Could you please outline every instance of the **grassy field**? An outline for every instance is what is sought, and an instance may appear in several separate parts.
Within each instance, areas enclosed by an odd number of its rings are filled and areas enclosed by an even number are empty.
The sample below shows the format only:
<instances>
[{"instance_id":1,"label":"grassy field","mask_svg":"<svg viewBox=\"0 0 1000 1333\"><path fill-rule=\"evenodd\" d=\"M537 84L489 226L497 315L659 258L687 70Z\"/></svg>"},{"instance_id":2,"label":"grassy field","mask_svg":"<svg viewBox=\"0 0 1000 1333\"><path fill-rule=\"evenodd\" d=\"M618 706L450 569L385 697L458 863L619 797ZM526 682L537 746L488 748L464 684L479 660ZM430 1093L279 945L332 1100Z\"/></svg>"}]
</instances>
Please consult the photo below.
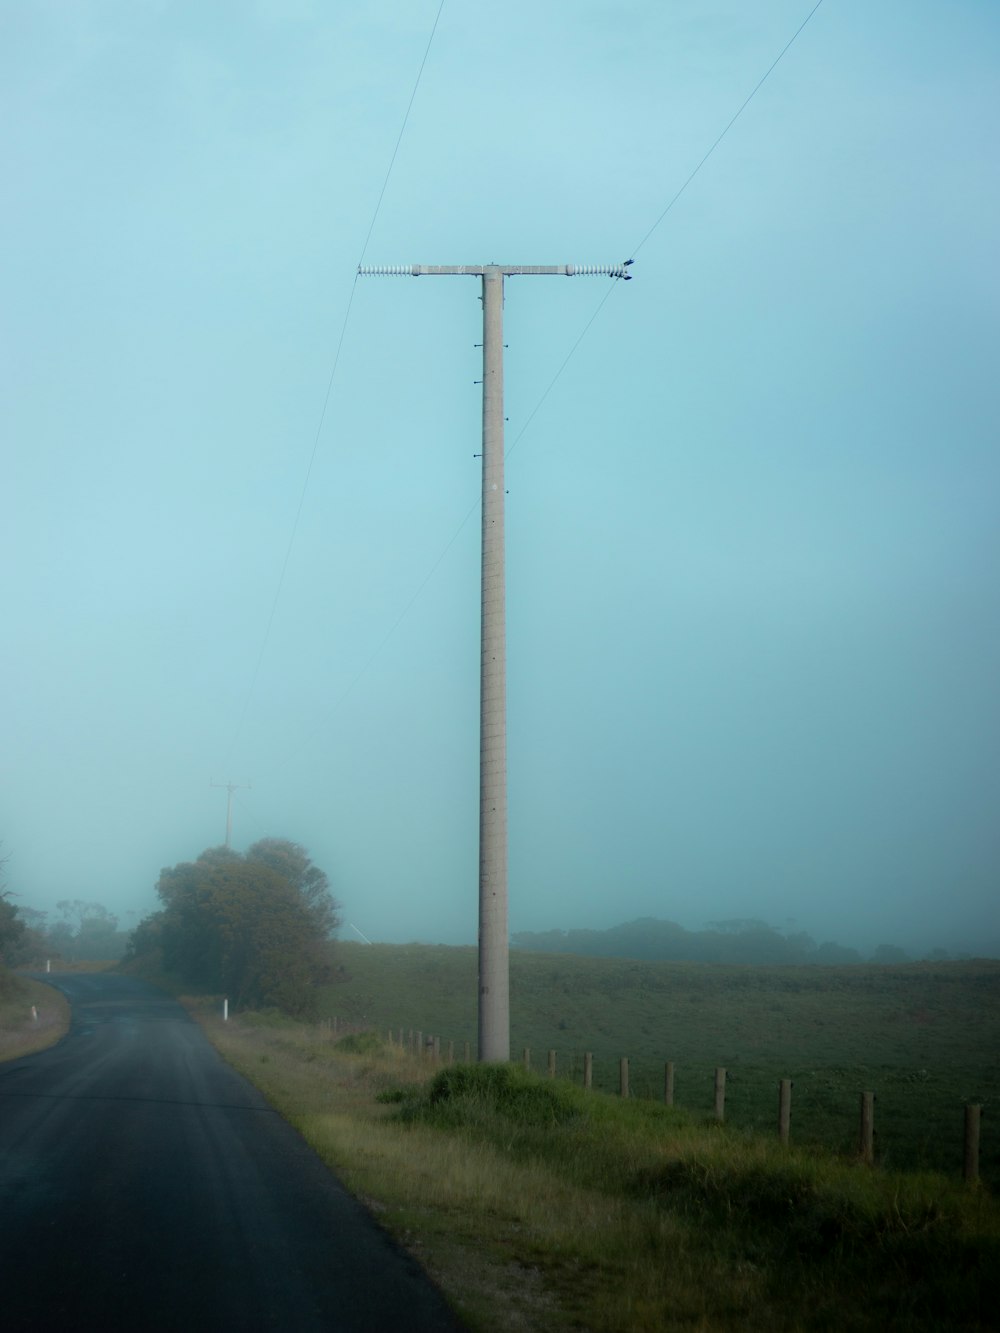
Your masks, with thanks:
<instances>
[{"instance_id":1,"label":"grassy field","mask_svg":"<svg viewBox=\"0 0 1000 1333\"><path fill-rule=\"evenodd\" d=\"M964 1104L984 1105L981 1174L994 1190L1000 1186L1000 1132L993 1132L991 1112L1000 1102L1000 961L984 961L877 966L761 968L651 963L515 952L511 954L512 1056L530 1047L533 1068L545 1070L548 1049L556 1049L558 1073L581 1082L584 1051L593 1052L595 1088L617 1090L619 1057L629 1057L632 1095L662 1100L665 1061L675 1063L675 1104L697 1117L712 1113L715 1066L727 1068L726 1122L746 1131L775 1132L778 1080L792 1078L792 1140L850 1154L857 1144L859 1093L875 1092L876 1155L883 1166L961 1172ZM476 952L473 948L338 944L340 980L322 994L322 1014L383 1033L416 1030L456 1042L456 1053L476 1040Z\"/></svg>"}]
</instances>

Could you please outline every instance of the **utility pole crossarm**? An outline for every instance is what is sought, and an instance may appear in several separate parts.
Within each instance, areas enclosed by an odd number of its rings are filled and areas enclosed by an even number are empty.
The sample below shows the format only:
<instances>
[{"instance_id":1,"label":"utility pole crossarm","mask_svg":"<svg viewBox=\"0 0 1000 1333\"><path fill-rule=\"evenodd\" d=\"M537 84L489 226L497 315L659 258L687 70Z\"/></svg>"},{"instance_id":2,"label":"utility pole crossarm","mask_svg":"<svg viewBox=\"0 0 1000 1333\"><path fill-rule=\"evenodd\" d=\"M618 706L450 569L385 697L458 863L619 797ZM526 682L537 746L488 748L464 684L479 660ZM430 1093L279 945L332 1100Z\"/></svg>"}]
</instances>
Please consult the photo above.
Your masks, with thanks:
<instances>
[{"instance_id":1,"label":"utility pole crossarm","mask_svg":"<svg viewBox=\"0 0 1000 1333\"><path fill-rule=\"evenodd\" d=\"M493 270L504 276L534 275L575 276L605 276L629 281L632 275L627 271L633 262L629 260L617 264L595 265L507 265L503 264L493 265L358 265L358 276L471 276L482 277L486 272Z\"/></svg>"}]
</instances>

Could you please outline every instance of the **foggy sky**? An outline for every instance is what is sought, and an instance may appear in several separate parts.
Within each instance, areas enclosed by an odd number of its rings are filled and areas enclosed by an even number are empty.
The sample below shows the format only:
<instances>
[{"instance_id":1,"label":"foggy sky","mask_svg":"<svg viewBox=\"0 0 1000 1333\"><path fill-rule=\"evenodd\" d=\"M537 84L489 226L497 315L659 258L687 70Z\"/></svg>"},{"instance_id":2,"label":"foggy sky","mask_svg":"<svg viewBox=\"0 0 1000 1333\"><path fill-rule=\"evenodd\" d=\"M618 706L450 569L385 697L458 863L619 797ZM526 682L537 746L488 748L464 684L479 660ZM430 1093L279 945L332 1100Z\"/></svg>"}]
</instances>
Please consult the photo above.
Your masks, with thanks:
<instances>
[{"instance_id":1,"label":"foggy sky","mask_svg":"<svg viewBox=\"0 0 1000 1333\"><path fill-rule=\"evenodd\" d=\"M301 841L329 874L347 921L372 939L474 942L477 908L480 318L476 280L354 279L358 263L607 263L628 259L812 7L811 0L445 3L371 239L363 246L439 4L216 3L0 0L0 114L5 246L0 286L4 627L0 834L15 902L48 909L61 897L97 899L118 912L152 910L158 871L223 841L226 781L239 782L233 844L273 835ZM1000 12L982 0L827 0L638 254L554 386L552 381L606 292L607 279L509 278L505 314L508 475L508 683L511 930L606 926L643 914L700 924L747 915L859 946L997 948L1000 633L997 414ZM349 301L350 315L326 414L325 397Z\"/></svg>"}]
</instances>

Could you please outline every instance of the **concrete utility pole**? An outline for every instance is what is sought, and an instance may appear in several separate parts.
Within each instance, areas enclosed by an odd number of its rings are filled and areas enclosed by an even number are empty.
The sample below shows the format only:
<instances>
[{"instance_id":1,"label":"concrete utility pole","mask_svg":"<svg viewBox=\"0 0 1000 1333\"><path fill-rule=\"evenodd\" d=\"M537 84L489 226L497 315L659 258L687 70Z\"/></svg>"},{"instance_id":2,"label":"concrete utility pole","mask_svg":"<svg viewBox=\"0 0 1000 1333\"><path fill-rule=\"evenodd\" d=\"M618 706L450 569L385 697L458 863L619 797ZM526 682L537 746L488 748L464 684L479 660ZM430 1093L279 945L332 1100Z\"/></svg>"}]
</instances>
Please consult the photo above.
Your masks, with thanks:
<instances>
[{"instance_id":1,"label":"concrete utility pole","mask_svg":"<svg viewBox=\"0 0 1000 1333\"><path fill-rule=\"evenodd\" d=\"M232 804L235 791L241 789L251 789L251 783L244 786L230 782L225 784L217 784L210 780L210 786L227 790L227 810L226 825L225 846L228 850L231 846L232 814Z\"/></svg>"},{"instance_id":2,"label":"concrete utility pole","mask_svg":"<svg viewBox=\"0 0 1000 1333\"><path fill-rule=\"evenodd\" d=\"M630 260L622 264L595 266L462 265L458 266L407 265L358 267L360 276L471 276L481 278L483 313L482 523L479 917L479 1061L506 1062L510 1053L507 858L504 512L503 313L504 277L529 275L602 276L628 280Z\"/></svg>"}]
</instances>

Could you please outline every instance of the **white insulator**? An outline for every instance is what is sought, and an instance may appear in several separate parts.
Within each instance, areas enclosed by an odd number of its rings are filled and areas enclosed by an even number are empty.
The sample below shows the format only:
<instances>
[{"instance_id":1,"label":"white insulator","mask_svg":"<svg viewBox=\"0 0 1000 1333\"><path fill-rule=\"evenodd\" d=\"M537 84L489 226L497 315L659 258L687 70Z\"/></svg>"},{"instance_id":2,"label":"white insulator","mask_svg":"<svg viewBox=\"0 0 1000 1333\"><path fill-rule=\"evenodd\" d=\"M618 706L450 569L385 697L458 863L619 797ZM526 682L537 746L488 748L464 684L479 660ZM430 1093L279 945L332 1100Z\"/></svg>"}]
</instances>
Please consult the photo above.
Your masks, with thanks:
<instances>
[{"instance_id":1,"label":"white insulator","mask_svg":"<svg viewBox=\"0 0 1000 1333\"><path fill-rule=\"evenodd\" d=\"M580 275L591 276L607 276L617 278L623 278L627 276L625 264L608 264L598 265L576 265L575 272Z\"/></svg>"}]
</instances>

